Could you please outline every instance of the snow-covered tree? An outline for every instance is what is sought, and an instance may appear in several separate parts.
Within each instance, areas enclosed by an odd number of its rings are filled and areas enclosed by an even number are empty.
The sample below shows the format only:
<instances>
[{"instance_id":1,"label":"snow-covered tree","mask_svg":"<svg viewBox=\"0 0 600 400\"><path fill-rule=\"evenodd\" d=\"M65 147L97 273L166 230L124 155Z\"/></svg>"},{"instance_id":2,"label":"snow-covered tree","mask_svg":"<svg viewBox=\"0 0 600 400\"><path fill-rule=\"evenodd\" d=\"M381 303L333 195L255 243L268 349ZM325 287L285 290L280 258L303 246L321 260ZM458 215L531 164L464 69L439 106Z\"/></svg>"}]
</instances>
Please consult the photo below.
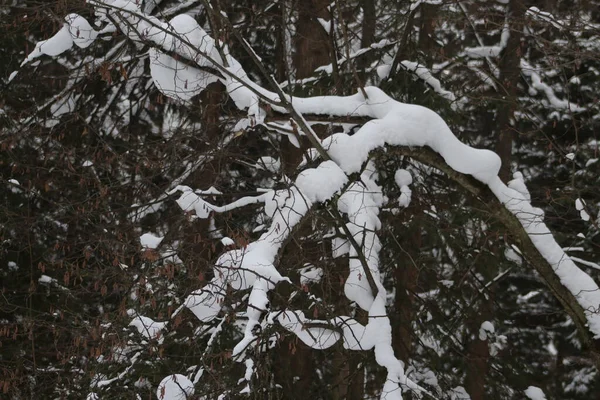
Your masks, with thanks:
<instances>
[{"instance_id":1,"label":"snow-covered tree","mask_svg":"<svg viewBox=\"0 0 600 400\"><path fill-rule=\"evenodd\" d=\"M416 2L283 0L260 4L250 1L89 0L37 8L20 1L2 9L10 35L2 39L6 93L0 97L2 125L3 218L0 227L4 303L0 320L2 388L12 398L224 398L438 398L442 399L587 398L597 389L600 354L600 291L594 277L598 255L597 128L598 18L595 1L535 2L508 1Z\"/></svg>"}]
</instances>

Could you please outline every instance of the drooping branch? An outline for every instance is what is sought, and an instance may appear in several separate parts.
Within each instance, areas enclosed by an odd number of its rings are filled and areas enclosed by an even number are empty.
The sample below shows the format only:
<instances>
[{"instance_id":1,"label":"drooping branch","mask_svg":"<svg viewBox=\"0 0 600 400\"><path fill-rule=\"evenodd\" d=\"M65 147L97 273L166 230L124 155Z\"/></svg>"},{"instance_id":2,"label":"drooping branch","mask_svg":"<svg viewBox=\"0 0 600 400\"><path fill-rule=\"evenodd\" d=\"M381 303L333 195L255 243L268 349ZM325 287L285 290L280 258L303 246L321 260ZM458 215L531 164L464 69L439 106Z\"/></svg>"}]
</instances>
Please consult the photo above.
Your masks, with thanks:
<instances>
[{"instance_id":1,"label":"drooping branch","mask_svg":"<svg viewBox=\"0 0 600 400\"><path fill-rule=\"evenodd\" d=\"M493 211L524 248L525 253L574 321L584 338L584 342L595 349L594 338L590 335L599 333L598 319L592 307L599 307L595 303L599 293L584 293L585 289L597 292L598 288L594 281L573 264L564 253L558 255L565 258L567 274L572 273L580 276L583 281L572 281L559 268L563 260L558 258L556 270L549 260L554 260L557 254L543 254L542 249L548 245L552 247L557 245L541 219L541 214L515 191L502 184L498 177L499 159L494 153L473 149L459 142L439 116L426 109L396 102L375 88L365 88L368 97L359 94L347 97L293 98L285 95L263 67L263 71L277 93L270 93L244 79L242 87L247 91L251 86L253 93L260 92L263 96L283 104L279 111L287 111L296 119L324 160L332 159L346 174L356 172L370 151L380 148L382 144L428 146L440 155L430 161L444 159L444 170L467 186L471 192L478 187L481 193L494 196L490 204L496 205ZM367 116L375 119L364 125L354 137L336 137L327 142L320 142L302 116L307 112L346 116ZM246 42L240 37L240 42L260 67L260 61ZM532 235L537 228L548 236L543 244ZM532 212L532 220L518 215L525 211ZM345 153L354 146L352 154ZM525 208L515 204L521 202ZM465 158L469 158L472 162L466 162ZM403 129L397 130L400 123Z\"/></svg>"},{"instance_id":2,"label":"drooping branch","mask_svg":"<svg viewBox=\"0 0 600 400\"><path fill-rule=\"evenodd\" d=\"M291 115L319 152L324 162L310 173L305 191L297 181L298 190L278 191L270 206L273 223L266 234L246 248L229 252L220 258L216 268L219 276L209 288L215 292L194 293L186 303L190 310L200 305L197 301L203 302L203 317L213 318L219 313L222 288L228 285L237 290L250 289L247 330L237 352L241 352L257 337L253 332L268 304L266 293L283 280L275 266L281 249L288 241L294 227L299 225L314 203L324 202L341 191L349 177L360 170L372 152L385 148L400 155L409 156L443 171L464 189L482 201L486 209L505 226L521 247L525 255L573 320L586 345L590 348L597 363L600 359L596 337L600 335L600 319L596 313L600 297L598 286L590 277L574 265L557 244L543 222L541 210L533 208L519 192L503 184L497 177L501 162L495 153L474 149L460 142L436 113L423 107L399 103L377 88L367 87L354 96L342 97L333 96L298 98L285 94L264 67L248 43L240 36L240 42L267 78L274 92L270 92L251 81L237 62L231 57L233 68L217 61L224 56L200 50L203 41L195 42L170 31L171 26L131 10L117 9L124 21L120 27L138 42L143 42L137 24L146 26L156 37L152 38L157 54L173 50L193 61L200 56L199 67L210 62L226 82L228 92L240 109L255 109L250 115L259 115L258 99L273 104L276 111ZM370 320L365 329L370 329L378 363L387 368L391 375L389 389L398 389L398 381L405 378L402 366L391 351L391 328L385 311L385 295L373 289L382 283L369 278L374 299L368 308ZM303 116L311 113L326 115L336 118L359 117L371 118L352 136L339 133L321 142ZM189 18L183 17L177 21L200 33L203 40L209 37ZM361 259L365 273L369 273L369 264ZM366 236L367 228L356 224L361 233ZM359 253L364 244L352 243ZM362 195L367 193L366 186L356 191ZM333 182L323 174L335 173ZM353 239L353 232L349 229L348 240ZM108 7L94 0L97 7ZM360 186L354 178L351 183ZM408 146L418 146L418 151Z\"/></svg>"},{"instance_id":3,"label":"drooping branch","mask_svg":"<svg viewBox=\"0 0 600 400\"><path fill-rule=\"evenodd\" d=\"M569 290L561 281L554 268L544 257L532 241L531 237L524 228L520 220L499 201L490 188L470 176L458 172L453 169L436 153L428 148L392 147L386 152L380 152L380 156L390 157L390 155L407 156L422 163L440 170L464 190L476 198L484 210L485 210L506 228L508 232L518 245L524 256L539 274L550 291L560 303L575 325L580 336L590 351L596 365L600 365L600 343L593 335L589 327L589 323L586 311L595 311L584 309L578 300L576 295Z\"/></svg>"}]
</instances>

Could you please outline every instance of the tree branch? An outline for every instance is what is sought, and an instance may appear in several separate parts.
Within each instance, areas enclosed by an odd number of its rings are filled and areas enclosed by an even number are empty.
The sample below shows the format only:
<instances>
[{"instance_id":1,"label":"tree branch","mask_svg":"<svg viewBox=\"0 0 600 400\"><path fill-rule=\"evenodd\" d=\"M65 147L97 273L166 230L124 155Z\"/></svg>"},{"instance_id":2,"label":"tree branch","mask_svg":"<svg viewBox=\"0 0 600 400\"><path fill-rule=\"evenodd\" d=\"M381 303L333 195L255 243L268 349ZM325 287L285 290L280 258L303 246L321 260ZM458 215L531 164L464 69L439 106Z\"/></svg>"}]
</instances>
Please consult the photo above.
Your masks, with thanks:
<instances>
[{"instance_id":1,"label":"tree branch","mask_svg":"<svg viewBox=\"0 0 600 400\"><path fill-rule=\"evenodd\" d=\"M573 321L582 340L590 350L596 365L600 367L600 342L593 337L587 326L588 322L585 312L575 296L562 283L552 267L535 246L519 220L496 198L488 187L474 178L457 172L448 165L441 156L428 148L392 147L385 153L380 150L376 151L381 156L397 155L410 157L420 162L436 168L444 173L453 181L480 201L484 209L507 229L509 233L518 244L524 255L531 265L540 275L546 285L563 307L566 312Z\"/></svg>"}]
</instances>

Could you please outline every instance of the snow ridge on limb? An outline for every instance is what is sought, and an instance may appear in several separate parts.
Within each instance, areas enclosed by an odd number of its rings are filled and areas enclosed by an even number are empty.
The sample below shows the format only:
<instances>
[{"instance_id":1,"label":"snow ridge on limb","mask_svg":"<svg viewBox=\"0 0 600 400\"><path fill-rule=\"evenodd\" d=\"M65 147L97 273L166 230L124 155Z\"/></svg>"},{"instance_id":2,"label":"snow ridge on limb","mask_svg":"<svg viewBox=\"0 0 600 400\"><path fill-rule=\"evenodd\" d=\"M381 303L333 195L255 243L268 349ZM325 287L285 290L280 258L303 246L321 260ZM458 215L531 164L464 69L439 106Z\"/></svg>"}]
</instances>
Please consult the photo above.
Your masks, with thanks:
<instances>
[{"instance_id":1,"label":"snow ridge on limb","mask_svg":"<svg viewBox=\"0 0 600 400\"><path fill-rule=\"evenodd\" d=\"M426 83L431 89L443 98L451 102L451 107L455 110L462 109L464 98L458 99L454 93L443 88L439 79L435 78L430 70L424 65L408 60L403 60L398 64L404 69L414 74L414 76ZM377 67L377 74L382 79L387 79L392 72L392 64L385 64Z\"/></svg>"},{"instance_id":2,"label":"snow ridge on limb","mask_svg":"<svg viewBox=\"0 0 600 400\"><path fill-rule=\"evenodd\" d=\"M501 203L518 218L538 251L551 266L563 285L570 291L586 314L589 329L596 338L600 338L600 289L594 280L574 264L558 244L543 221L543 215L532 206L523 194L508 188L498 177L501 161L497 154L491 151L473 148L459 141L439 115L433 111L424 107L396 102L377 87L365 87L367 98L360 92L351 96L323 96L307 98L290 97L289 100L300 114L317 114L335 116L358 116L375 118L362 126L352 137L341 132L321 141L330 157L348 174L358 172L371 151L386 145L429 147L439 154L451 168L457 172L470 175L488 186ZM241 108L250 108L254 103L253 93L236 83L236 104ZM274 101L278 101L277 95L250 82L253 88ZM236 72L241 74L239 81L249 81L240 65ZM516 199L519 206L515 206L511 199ZM275 106L278 111L286 111Z\"/></svg>"},{"instance_id":3,"label":"snow ridge on limb","mask_svg":"<svg viewBox=\"0 0 600 400\"><path fill-rule=\"evenodd\" d=\"M459 141L438 114L424 107L397 102L375 87L368 87L364 89L365 96L360 92L355 95L346 97L328 96L301 99L292 97L289 100L300 114L307 113L346 116L361 116L375 118L363 126L356 134L351 137L343 133L334 135L322 142L332 160L347 174L358 172L367 159L370 152L385 145L408 146L428 146L442 156L447 164L458 172L471 175L478 180L488 185L501 202L519 219L538 250L549 263L555 267L555 271L564 285L570 290L586 313L590 329L595 336L600 335L600 317L595 313L600 303L600 292L596 283L573 263L560 248L543 222L539 220L532 224L529 218L523 217L522 212L528 207L533 210L528 202L518 208L511 207L497 189L504 190L505 186L499 180L500 159L494 152L472 148ZM256 91L275 102L279 101L278 95L252 84L255 90L245 106L250 110L257 105ZM240 64L232 58L230 71L241 75L239 81L249 82ZM364 301L365 296L356 296L357 302L362 302L365 309L372 310L367 305L372 299ZM374 238L369 249L377 254L377 242ZM236 83L237 104L244 103L238 99L242 93Z\"/></svg>"},{"instance_id":4,"label":"snow ridge on limb","mask_svg":"<svg viewBox=\"0 0 600 400\"><path fill-rule=\"evenodd\" d=\"M600 303L600 292L596 283L570 260L558 245L543 222L543 213L533 207L521 193L507 188L497 176L500 165L500 158L493 152L472 148L460 142L437 113L423 107L396 102L376 87L368 87L356 95L345 97L330 96L307 98L288 98L298 112L342 116L362 116L374 118L351 137L345 134L336 134L322 142L337 167L344 171L340 176L360 171L370 152L386 145L429 147L441 155L447 164L456 171L470 175L486 184L511 213L516 216L536 248L551 266L563 285L570 291L586 314L589 329L596 337L600 337L600 320L596 310ZM297 188L274 192L274 198L283 199L283 206L278 202L265 208L272 210L273 222L268 232L245 249L227 252L220 258L216 270L216 278L204 292L213 295L206 316L212 319L220 310L221 289L226 283L237 289L252 289L249 305L253 306L243 342L249 346L255 339L253 328L261 323L260 319L268 304L266 294L276 282L284 280L274 266L277 253L292 229L308 211L312 205L306 186L306 194ZM388 333L389 321L386 322L383 290L371 290L370 296L346 292L362 307L368 309L370 317L379 322L366 325L379 328L373 333L378 343L374 344L377 361L388 368L389 376L385 393L402 393L394 388L403 378L402 365L389 351L391 344ZM240 108L248 110L249 115L260 116L257 99L266 99L272 102L276 111L284 112L279 95L264 89L250 81L237 61L227 54L225 81L228 92ZM370 241L368 250L374 253L367 258L367 269L363 272L375 275L377 264L378 239L367 235L377 227L376 211L355 210L352 202L344 210L340 204L340 210L348 215L351 237L358 236ZM158 34L131 29L131 23L119 27L133 40L160 39L158 45L170 43L166 25L158 20L153 21L149 28L163 28ZM364 196L367 188L367 183L354 183L352 189ZM159 89L172 95L173 90L168 90L154 77ZM322 201L328 197L314 192L314 201ZM203 56L211 52L205 49L203 54L197 49L201 44L194 44L194 51ZM186 299L186 305L196 313L197 308ZM236 347L236 354L243 354L244 348ZM195 61L199 66L210 58ZM136 16L136 24L141 24L143 19ZM174 85L176 95L182 86ZM184 90L189 83L186 79L182 84ZM368 232L366 223L361 225L361 221L371 224ZM205 305L210 302L201 299L200 303ZM169 45L164 49L169 51L174 47ZM180 36L186 32L174 32ZM200 34L203 39L209 36ZM218 61L213 61L222 68Z\"/></svg>"},{"instance_id":5,"label":"snow ridge on limb","mask_svg":"<svg viewBox=\"0 0 600 400\"><path fill-rule=\"evenodd\" d=\"M281 276L274 265L280 249L286 241L291 232L312 207L312 199L327 200L338 192L348 179L333 162L326 162L314 169L309 169L299 176L296 182L297 187L293 187L288 190L272 191L262 196L265 202L265 211L272 219L269 229L256 241L244 248L231 250L220 256L215 266L215 276L207 286L199 291L195 292L186 299L185 304L201 321L207 322L215 318L220 311L225 289L229 285L235 290L251 289L247 313L248 321L244 337L234 350L234 356L242 356L245 350L255 339L254 328L259 325L262 313L267 311L268 305L267 293L274 288L276 283L288 279ZM187 200L179 203L185 211L194 205ZM218 207L208 206L206 207L214 210ZM327 194L320 193L325 187ZM307 175L313 178L307 180Z\"/></svg>"},{"instance_id":6,"label":"snow ridge on limb","mask_svg":"<svg viewBox=\"0 0 600 400\"><path fill-rule=\"evenodd\" d=\"M81 48L86 48L93 43L99 33L93 29L87 20L78 14L70 14L65 17L65 22L62 27L55 35L48 39L38 42L33 50L20 65L22 66L43 55L53 56L57 56L72 48L74 44ZM15 75L11 75L11 81Z\"/></svg>"},{"instance_id":7,"label":"snow ridge on limb","mask_svg":"<svg viewBox=\"0 0 600 400\"><path fill-rule=\"evenodd\" d=\"M535 68L522 58L520 64L521 70L523 74L531 79L531 87L537 91L540 91L544 93L550 106L559 109L567 110L573 112L582 112L587 109L567 100L559 99L552 88L547 84L543 82L541 77L536 68Z\"/></svg>"},{"instance_id":8,"label":"snow ridge on limb","mask_svg":"<svg viewBox=\"0 0 600 400\"><path fill-rule=\"evenodd\" d=\"M343 337L345 347L357 350L374 349L377 362L388 370L388 377L383 390L382 399L401 399L402 390L400 385L405 385L414 390L424 390L405 376L403 364L393 355L390 322L385 309L386 292L379 279L379 252L381 245L375 231L381 227L377 216L383 201L383 194L375 182L376 174L371 164L362 175L360 183L352 182L343 190L348 181L346 174L332 161L325 161L316 168L306 170L297 177L296 187L272 193L274 205L265 204L265 212L273 218L270 229L260 238L243 249L230 250L219 257L215 267L215 277L205 288L187 298L184 304L204 323L218 316L224 296L224 288L228 285L235 290L250 290L246 314L248 318L243 337L233 350L232 356L241 362L246 356L246 351L255 345L257 328L263 328L276 320L285 328L294 333L306 344L318 350L329 347ZM361 243L360 249L351 248L349 261L350 275L344 287L347 297L369 313L369 321L366 327L347 317L338 318L330 322L344 333L324 327L306 327L309 322L300 311L284 311L262 319L269 307L267 294L279 282L286 279L281 276L274 265L279 250L292 230L313 206L313 202L326 202L341 191L336 207L350 220L346 226L356 243ZM367 273L374 277L378 290L374 293L366 278ZM367 263L368 272L357 256L360 251ZM192 206L187 200L179 203L185 210Z\"/></svg>"},{"instance_id":9,"label":"snow ridge on limb","mask_svg":"<svg viewBox=\"0 0 600 400\"><path fill-rule=\"evenodd\" d=\"M542 256L550 265L562 284L571 292L585 313L589 329L595 339L600 338L600 290L597 284L589 275L579 268L556 241L544 221L544 214L542 210L532 206L525 194L506 186L500 179L496 179L488 184L489 188L503 205L518 219L534 245Z\"/></svg>"},{"instance_id":10,"label":"snow ridge on limb","mask_svg":"<svg viewBox=\"0 0 600 400\"><path fill-rule=\"evenodd\" d=\"M492 151L473 148L459 141L439 115L430 109L416 105L401 103L392 99L377 87L364 87L368 99L360 93L350 96L319 96L307 98L290 97L290 101L299 113L338 116L370 117L375 119L365 124L360 130L351 137L343 133L334 135L323 141L323 146L327 148L330 156L346 173L358 172L370 152L385 145L410 146L428 146L440 154L451 167L459 172L471 175L485 183L490 182L498 173L500 166L500 158ZM243 109L251 107L257 101L252 91L246 90L236 82L228 85L229 94L235 101L238 107ZM267 98L278 101L278 95L251 84ZM276 111L286 112L285 110L275 106ZM245 73L240 79L246 79Z\"/></svg>"},{"instance_id":11,"label":"snow ridge on limb","mask_svg":"<svg viewBox=\"0 0 600 400\"><path fill-rule=\"evenodd\" d=\"M360 93L348 97L330 96L307 98L290 98L298 112L336 116L359 116L375 118L367 123L352 136L342 133L335 134L324 140L323 145L333 160L347 173L359 172L361 166L367 159L370 152L385 145L430 147L441 156L452 169L458 172L471 175L489 187L501 203L518 218L538 251L552 267L563 285L570 291L586 314L589 329L596 338L600 338L600 290L594 280L582 270L578 268L560 247L543 221L543 215L532 206L523 194L507 187L497 178L501 163L497 154L491 151L472 148L457 139L443 120L437 113L424 107L396 102L376 87L367 87L368 100Z\"/></svg>"},{"instance_id":12,"label":"snow ridge on limb","mask_svg":"<svg viewBox=\"0 0 600 400\"><path fill-rule=\"evenodd\" d=\"M501 163L499 157L492 151L475 149L459 141L438 114L424 107L397 102L376 87L368 87L363 89L366 95L359 93L352 96L326 96L306 98L291 97L287 99L299 114L308 113L335 116L358 116L374 118L352 136L343 133L333 135L322 142L332 160L347 174L358 172L371 151L386 145L430 147L441 156L450 167L458 172L471 175L488 186L500 201L506 205L507 199L503 194L503 189L510 190L497 178ZM522 208L515 209L507 205L507 209L517 216L528 233L537 249L551 265L560 265L564 270L555 267L555 272L586 312L589 328L595 336L600 335L600 319L595 312L600 302L600 292L596 283L569 260L542 222L528 225L526 219L518 217ZM258 103L258 95L272 101L276 111L287 112L280 104L279 95L264 89L250 81L240 64L230 57L228 71L237 78L225 77L227 91L240 109L248 109L250 115ZM534 240L537 233L532 226L544 231L543 240ZM365 307L373 300L358 296ZM577 275L578 279L569 279L565 272ZM560 263L560 259L567 259L563 267ZM531 206L524 198L524 204Z\"/></svg>"}]
</instances>

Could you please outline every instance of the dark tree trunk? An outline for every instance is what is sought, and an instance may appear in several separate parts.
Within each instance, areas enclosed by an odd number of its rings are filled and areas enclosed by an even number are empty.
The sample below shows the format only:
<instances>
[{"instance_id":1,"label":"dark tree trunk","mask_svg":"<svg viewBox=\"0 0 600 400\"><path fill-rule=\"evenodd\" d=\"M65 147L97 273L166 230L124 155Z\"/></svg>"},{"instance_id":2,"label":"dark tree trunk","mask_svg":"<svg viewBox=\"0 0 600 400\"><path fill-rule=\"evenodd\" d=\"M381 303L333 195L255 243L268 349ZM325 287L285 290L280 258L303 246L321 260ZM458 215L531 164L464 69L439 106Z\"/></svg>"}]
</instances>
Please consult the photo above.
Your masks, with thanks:
<instances>
[{"instance_id":1,"label":"dark tree trunk","mask_svg":"<svg viewBox=\"0 0 600 400\"><path fill-rule=\"evenodd\" d=\"M501 179L505 182L511 179L511 158L513 142L516 136L516 132L514 128L511 124L517 104L517 86L520 75L521 41L525 8L522 0L511 0L510 5L510 14L508 20L510 31L510 35L500 63L500 81L501 83L499 104L496 122L496 129L498 129L498 137L496 145L496 151L501 158L502 164L499 175Z\"/></svg>"}]
</instances>

